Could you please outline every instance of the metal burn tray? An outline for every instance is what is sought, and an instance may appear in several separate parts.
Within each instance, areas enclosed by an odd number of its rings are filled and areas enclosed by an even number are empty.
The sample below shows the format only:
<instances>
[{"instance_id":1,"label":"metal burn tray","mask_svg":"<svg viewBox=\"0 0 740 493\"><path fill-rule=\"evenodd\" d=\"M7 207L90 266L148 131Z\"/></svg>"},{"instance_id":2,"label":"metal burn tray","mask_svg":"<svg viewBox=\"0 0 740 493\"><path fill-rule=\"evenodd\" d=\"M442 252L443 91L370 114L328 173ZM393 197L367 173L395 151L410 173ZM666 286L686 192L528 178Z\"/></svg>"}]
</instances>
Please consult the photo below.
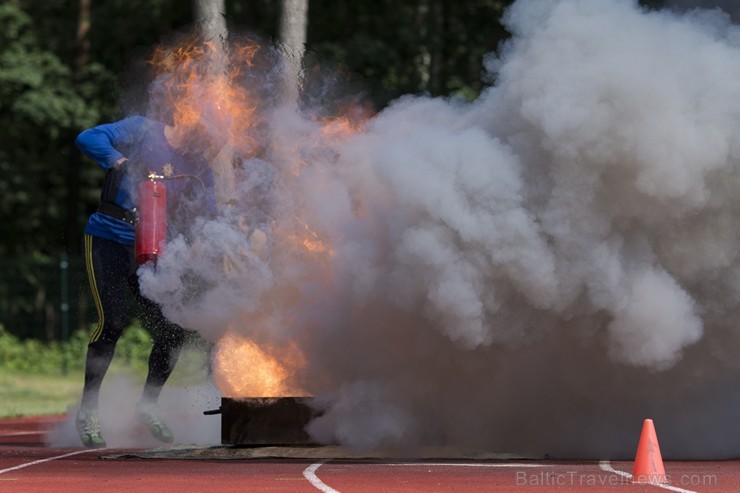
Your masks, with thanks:
<instances>
[{"instance_id":1,"label":"metal burn tray","mask_svg":"<svg viewBox=\"0 0 740 493\"><path fill-rule=\"evenodd\" d=\"M242 398L222 397L220 409L211 411L205 411L204 414L221 414L221 444L229 445L314 445L304 428L311 420L320 414L311 407L312 397L278 397Z\"/></svg>"}]
</instances>

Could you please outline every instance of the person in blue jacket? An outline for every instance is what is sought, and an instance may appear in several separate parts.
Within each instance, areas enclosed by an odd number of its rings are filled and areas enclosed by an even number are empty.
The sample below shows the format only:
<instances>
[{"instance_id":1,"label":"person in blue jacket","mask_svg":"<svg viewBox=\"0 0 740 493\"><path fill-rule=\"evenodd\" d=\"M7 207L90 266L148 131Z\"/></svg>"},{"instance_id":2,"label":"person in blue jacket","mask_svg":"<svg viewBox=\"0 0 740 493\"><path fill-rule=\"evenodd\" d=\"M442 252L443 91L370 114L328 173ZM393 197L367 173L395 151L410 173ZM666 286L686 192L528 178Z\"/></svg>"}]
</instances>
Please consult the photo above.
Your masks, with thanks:
<instances>
[{"instance_id":1,"label":"person in blue jacket","mask_svg":"<svg viewBox=\"0 0 740 493\"><path fill-rule=\"evenodd\" d=\"M185 176L193 179L166 179L168 230L183 233L187 223L199 215L217 213L212 173L208 163L218 152L219 146L208 137L202 125L170 125L135 115L114 123L103 124L81 132L75 142L81 151L107 170L98 210L91 214L84 231L85 256L88 276L99 319L90 339L87 352L83 392L76 420L76 426L84 447L105 447L106 443L102 436L98 407L99 393L103 379L113 358L116 342L130 322L127 291L132 292L140 310L140 320L152 334L153 344L148 362L148 373L141 398L136 408L137 419L148 428L154 437L163 442L173 442L173 433L156 412L156 404L162 388L173 370L186 337L186 330L166 319L158 305L140 294L134 253L136 184L152 172L165 177Z\"/></svg>"}]
</instances>

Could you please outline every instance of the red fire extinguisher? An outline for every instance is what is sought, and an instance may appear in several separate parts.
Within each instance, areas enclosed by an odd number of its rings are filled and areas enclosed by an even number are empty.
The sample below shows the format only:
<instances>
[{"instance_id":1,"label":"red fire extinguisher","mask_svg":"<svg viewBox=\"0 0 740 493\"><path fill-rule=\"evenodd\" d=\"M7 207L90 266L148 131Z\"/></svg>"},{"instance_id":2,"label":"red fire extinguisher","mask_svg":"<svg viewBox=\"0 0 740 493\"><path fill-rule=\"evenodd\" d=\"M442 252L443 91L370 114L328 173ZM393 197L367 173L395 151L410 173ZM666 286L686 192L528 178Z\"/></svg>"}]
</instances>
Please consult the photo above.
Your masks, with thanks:
<instances>
[{"instance_id":1,"label":"red fire extinguisher","mask_svg":"<svg viewBox=\"0 0 740 493\"><path fill-rule=\"evenodd\" d=\"M167 223L166 209L167 205L167 199L166 188L163 182L164 177L151 172L146 180L138 184L138 221L136 225L135 258L138 265L151 261L156 264L158 256L162 254L166 243Z\"/></svg>"}]
</instances>

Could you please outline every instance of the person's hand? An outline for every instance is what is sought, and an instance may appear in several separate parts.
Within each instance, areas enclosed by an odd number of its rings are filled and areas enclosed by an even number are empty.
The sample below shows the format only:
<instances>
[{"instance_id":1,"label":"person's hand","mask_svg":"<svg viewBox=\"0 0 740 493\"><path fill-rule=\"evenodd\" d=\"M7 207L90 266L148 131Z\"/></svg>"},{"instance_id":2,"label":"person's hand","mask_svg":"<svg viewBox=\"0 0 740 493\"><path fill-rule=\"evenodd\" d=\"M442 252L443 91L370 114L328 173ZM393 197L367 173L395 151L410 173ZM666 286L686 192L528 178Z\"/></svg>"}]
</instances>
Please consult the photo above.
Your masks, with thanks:
<instances>
[{"instance_id":1,"label":"person's hand","mask_svg":"<svg viewBox=\"0 0 740 493\"><path fill-rule=\"evenodd\" d=\"M117 170L132 177L135 181L143 181L147 179L149 174L148 170L139 162L132 161L125 157L122 157L116 161L112 167Z\"/></svg>"}]
</instances>

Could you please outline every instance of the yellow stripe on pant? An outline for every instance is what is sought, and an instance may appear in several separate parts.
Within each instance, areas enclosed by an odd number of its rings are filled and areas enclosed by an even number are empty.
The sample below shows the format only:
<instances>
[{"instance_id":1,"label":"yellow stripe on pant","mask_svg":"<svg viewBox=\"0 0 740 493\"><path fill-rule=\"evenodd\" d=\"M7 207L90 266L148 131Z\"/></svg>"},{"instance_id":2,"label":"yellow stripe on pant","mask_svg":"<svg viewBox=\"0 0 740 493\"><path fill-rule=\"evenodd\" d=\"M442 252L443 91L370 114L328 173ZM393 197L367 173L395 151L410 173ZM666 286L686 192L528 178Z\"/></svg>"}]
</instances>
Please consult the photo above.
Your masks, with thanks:
<instances>
[{"instance_id":1,"label":"yellow stripe on pant","mask_svg":"<svg viewBox=\"0 0 740 493\"><path fill-rule=\"evenodd\" d=\"M92 235L85 234L84 237L85 252L86 266L88 278L98 315L98 323L92 334L89 342L92 343L96 342L101 336L104 324L105 317L99 292L97 286L92 256L92 245L93 239Z\"/></svg>"}]
</instances>

